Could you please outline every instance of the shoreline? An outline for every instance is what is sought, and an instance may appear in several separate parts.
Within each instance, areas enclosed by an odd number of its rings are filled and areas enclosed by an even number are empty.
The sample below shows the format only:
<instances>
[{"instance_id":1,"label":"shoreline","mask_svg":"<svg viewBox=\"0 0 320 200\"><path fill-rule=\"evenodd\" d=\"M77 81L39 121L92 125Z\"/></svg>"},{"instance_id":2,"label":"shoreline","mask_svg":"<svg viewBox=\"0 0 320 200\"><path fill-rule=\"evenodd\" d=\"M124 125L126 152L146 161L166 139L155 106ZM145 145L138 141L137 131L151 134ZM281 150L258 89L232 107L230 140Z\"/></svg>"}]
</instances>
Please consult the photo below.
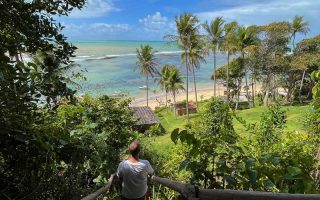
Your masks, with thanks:
<instances>
[{"instance_id":1,"label":"shoreline","mask_svg":"<svg viewBox=\"0 0 320 200\"><path fill-rule=\"evenodd\" d=\"M148 103L150 108L153 110L157 107L165 106L165 96L166 98L165 92L159 91L161 92L154 93L156 94L149 95L149 101ZM211 87L207 86L198 86L197 89L197 93L198 101L205 100L210 98L214 96L213 92L214 94L213 83ZM146 106L147 102L146 98L146 94L145 97L141 96L137 98L133 98L133 100L130 104L130 107L135 107ZM180 91L180 92L176 94L176 100L177 102L182 101L186 99L186 92L184 91ZM216 93L217 91L217 96L223 96L223 94L226 89L222 84L217 84L217 88ZM195 101L195 94L193 86L192 88L189 88L189 101ZM173 102L173 98L170 92L168 95L168 105L172 104Z\"/></svg>"},{"instance_id":2,"label":"shoreline","mask_svg":"<svg viewBox=\"0 0 320 200\"><path fill-rule=\"evenodd\" d=\"M148 101L149 107L154 111L156 107L160 107L165 106L165 96L166 98L165 92L160 91L149 96L149 103ZM212 86L204 85L197 86L197 93L198 101L209 99L214 96L214 87L212 83ZM140 96L136 98L131 98L134 100L128 105L131 107L137 107L146 106L147 102L146 98L146 94ZM226 91L226 87L223 84L219 83L217 85L216 96L220 97L225 96L223 91ZM176 94L176 102L180 102L185 100L186 98L186 92L184 91L180 91L180 92ZM195 102L195 94L193 84L191 89L190 87L189 90L189 102L191 101ZM172 93L168 93L168 106L170 106L173 102L173 98L171 94ZM261 83L257 83L255 93L260 92L262 87ZM245 91L241 89L240 97L245 95ZM250 94L251 89L250 87L249 92Z\"/></svg>"}]
</instances>

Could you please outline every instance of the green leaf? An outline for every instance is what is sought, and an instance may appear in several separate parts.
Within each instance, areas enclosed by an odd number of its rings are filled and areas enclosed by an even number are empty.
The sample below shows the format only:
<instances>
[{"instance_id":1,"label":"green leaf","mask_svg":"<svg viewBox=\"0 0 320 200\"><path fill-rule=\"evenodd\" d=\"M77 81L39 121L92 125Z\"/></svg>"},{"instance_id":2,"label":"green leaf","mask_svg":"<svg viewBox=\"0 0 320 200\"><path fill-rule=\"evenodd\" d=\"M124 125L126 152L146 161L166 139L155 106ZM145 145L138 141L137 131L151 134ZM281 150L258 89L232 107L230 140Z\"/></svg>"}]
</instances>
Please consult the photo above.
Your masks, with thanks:
<instances>
[{"instance_id":1,"label":"green leaf","mask_svg":"<svg viewBox=\"0 0 320 200\"><path fill-rule=\"evenodd\" d=\"M258 174L257 170L249 170L248 172L251 184L254 185L255 185L257 180Z\"/></svg>"},{"instance_id":2,"label":"green leaf","mask_svg":"<svg viewBox=\"0 0 320 200\"><path fill-rule=\"evenodd\" d=\"M272 163L275 164L279 164L281 161L281 157L273 157L272 159Z\"/></svg>"},{"instance_id":3,"label":"green leaf","mask_svg":"<svg viewBox=\"0 0 320 200\"><path fill-rule=\"evenodd\" d=\"M292 176L296 176L300 174L301 174L302 170L300 168L292 166L289 166L287 169L290 175Z\"/></svg>"},{"instance_id":4,"label":"green leaf","mask_svg":"<svg viewBox=\"0 0 320 200\"><path fill-rule=\"evenodd\" d=\"M59 139L60 144L64 145L68 144L68 142L62 139Z\"/></svg>"},{"instance_id":5,"label":"green leaf","mask_svg":"<svg viewBox=\"0 0 320 200\"><path fill-rule=\"evenodd\" d=\"M176 145L179 135L179 128L174 129L171 133L171 139Z\"/></svg>"},{"instance_id":6,"label":"green leaf","mask_svg":"<svg viewBox=\"0 0 320 200\"><path fill-rule=\"evenodd\" d=\"M184 168L185 170L186 166L190 163L190 158L186 158L180 165L178 171L179 172L181 172Z\"/></svg>"}]
</instances>

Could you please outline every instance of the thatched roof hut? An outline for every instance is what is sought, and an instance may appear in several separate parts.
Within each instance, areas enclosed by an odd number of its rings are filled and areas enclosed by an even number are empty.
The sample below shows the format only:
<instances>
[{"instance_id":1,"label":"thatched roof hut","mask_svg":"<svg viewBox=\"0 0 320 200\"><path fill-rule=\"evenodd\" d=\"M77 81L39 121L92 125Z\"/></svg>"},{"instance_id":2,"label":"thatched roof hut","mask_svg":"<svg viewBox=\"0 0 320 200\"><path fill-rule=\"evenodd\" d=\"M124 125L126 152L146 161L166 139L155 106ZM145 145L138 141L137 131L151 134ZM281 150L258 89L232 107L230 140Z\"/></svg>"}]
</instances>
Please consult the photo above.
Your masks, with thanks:
<instances>
[{"instance_id":1,"label":"thatched roof hut","mask_svg":"<svg viewBox=\"0 0 320 200\"><path fill-rule=\"evenodd\" d=\"M186 103L178 103L176 104L175 105L175 111L177 115L182 116L180 115L185 115L186 113ZM193 102L189 102L188 105L189 113L196 113L197 111L197 107L195 103Z\"/></svg>"},{"instance_id":2,"label":"thatched roof hut","mask_svg":"<svg viewBox=\"0 0 320 200\"><path fill-rule=\"evenodd\" d=\"M157 117L151 109L150 107L145 106L143 107L132 107L132 108L134 112L134 117L139 120L136 123L136 127L139 131L143 132L150 128L152 126L160 123L159 119Z\"/></svg>"}]
</instances>

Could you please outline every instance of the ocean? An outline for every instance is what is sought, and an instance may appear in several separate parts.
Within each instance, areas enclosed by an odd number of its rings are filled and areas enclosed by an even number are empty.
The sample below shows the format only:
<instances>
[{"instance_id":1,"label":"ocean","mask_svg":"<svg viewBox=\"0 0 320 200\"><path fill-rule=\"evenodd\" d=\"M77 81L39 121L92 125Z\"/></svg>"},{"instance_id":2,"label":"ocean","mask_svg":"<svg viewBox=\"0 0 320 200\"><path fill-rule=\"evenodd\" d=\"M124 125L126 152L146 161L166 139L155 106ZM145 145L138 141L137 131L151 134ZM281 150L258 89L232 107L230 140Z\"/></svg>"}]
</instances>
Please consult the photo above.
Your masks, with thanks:
<instances>
[{"instance_id":1,"label":"ocean","mask_svg":"<svg viewBox=\"0 0 320 200\"><path fill-rule=\"evenodd\" d=\"M139 70L136 65L137 60L136 55L136 49L143 45L147 44L153 47L156 57L159 71L164 64L175 64L186 78L186 72L184 64L181 63L180 56L181 51L175 46L170 45L166 42L152 41L75 41L71 43L77 47L76 55L73 59L79 66L87 80L85 81L80 81L81 87L78 91L80 93L88 93L93 95L102 94L112 95L123 94L127 95L129 97L140 97L145 94L145 90L140 88L145 85L145 77L139 74ZM200 67L201 68L195 71L197 84L198 87L213 87L213 82L210 78L213 71L213 56L209 55L206 59L206 63L201 63ZM150 94L159 92L160 88L153 78L149 81L150 87ZM217 67L227 63L226 55L218 53L217 58ZM189 80L191 84L193 80L191 73L189 73Z\"/></svg>"}]
</instances>

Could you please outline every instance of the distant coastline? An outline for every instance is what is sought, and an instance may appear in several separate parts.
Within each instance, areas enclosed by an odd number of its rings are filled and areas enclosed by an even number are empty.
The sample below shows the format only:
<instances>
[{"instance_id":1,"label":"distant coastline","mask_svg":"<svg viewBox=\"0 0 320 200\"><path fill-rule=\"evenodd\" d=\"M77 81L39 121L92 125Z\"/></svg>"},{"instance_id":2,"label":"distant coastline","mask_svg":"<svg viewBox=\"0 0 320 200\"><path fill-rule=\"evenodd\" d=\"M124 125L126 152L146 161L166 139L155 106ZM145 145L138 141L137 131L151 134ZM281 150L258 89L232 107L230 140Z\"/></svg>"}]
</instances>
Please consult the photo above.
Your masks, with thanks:
<instances>
[{"instance_id":1,"label":"distant coastline","mask_svg":"<svg viewBox=\"0 0 320 200\"><path fill-rule=\"evenodd\" d=\"M81 66L79 69L87 79L87 81L81 81L82 88L78 90L81 93L88 93L94 95L102 94L113 95L119 93L124 93L129 97L137 99L145 95L145 91L138 88L145 85L145 77L141 76L136 67L136 49L143 45L149 44L154 50L159 70L163 64L169 64L176 65L185 77L186 73L185 67L181 62L180 58L181 54L181 50L175 46L168 46L167 41L156 41L112 40L100 40L84 41L71 41L77 47L76 56L71 59ZM213 81L210 79L212 74L213 66L212 56L210 55L206 58L207 63L200 63L200 69L196 71L197 84L199 88L205 88L209 85L213 85ZM155 91L159 93L160 89L157 83L150 81L150 91L151 95ZM225 54L218 54L218 66L224 65L227 61Z\"/></svg>"}]
</instances>

